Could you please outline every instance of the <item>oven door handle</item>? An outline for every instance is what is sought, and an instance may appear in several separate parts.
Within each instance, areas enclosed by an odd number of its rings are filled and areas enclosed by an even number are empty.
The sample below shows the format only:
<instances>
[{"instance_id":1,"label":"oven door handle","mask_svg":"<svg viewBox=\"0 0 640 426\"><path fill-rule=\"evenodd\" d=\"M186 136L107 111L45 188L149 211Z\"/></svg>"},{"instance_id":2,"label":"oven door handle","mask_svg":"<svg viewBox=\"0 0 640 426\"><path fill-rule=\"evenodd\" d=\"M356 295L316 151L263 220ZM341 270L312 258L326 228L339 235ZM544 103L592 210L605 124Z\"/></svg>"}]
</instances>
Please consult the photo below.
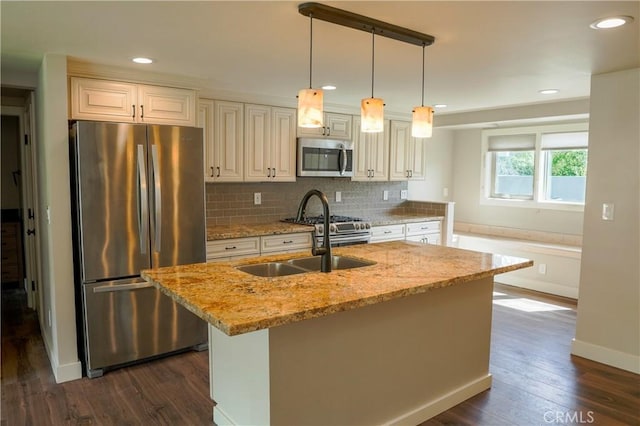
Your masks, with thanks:
<instances>
[{"instance_id":1,"label":"oven door handle","mask_svg":"<svg viewBox=\"0 0 640 426\"><path fill-rule=\"evenodd\" d=\"M342 145L341 155L342 159L342 166L340 171L340 175L344 175L346 171L347 163L347 150L345 146L346 145Z\"/></svg>"}]
</instances>

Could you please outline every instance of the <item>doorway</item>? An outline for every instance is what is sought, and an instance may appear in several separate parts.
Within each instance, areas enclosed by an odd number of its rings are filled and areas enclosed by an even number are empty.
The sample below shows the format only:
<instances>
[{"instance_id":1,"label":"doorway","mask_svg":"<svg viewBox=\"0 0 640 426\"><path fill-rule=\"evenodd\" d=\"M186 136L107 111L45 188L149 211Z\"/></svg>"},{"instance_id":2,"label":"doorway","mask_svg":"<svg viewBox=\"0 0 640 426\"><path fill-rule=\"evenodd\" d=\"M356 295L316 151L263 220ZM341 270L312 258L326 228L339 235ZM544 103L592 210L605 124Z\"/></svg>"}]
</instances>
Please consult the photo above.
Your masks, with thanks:
<instances>
[{"instance_id":1,"label":"doorway","mask_svg":"<svg viewBox=\"0 0 640 426\"><path fill-rule=\"evenodd\" d=\"M2 87L2 137L1 141L2 161L0 172L1 190L2 268L2 287L16 288L23 291L29 308L39 311L40 301L38 286L40 282L38 230L37 181L36 152L34 140L34 93L30 90Z\"/></svg>"}]
</instances>

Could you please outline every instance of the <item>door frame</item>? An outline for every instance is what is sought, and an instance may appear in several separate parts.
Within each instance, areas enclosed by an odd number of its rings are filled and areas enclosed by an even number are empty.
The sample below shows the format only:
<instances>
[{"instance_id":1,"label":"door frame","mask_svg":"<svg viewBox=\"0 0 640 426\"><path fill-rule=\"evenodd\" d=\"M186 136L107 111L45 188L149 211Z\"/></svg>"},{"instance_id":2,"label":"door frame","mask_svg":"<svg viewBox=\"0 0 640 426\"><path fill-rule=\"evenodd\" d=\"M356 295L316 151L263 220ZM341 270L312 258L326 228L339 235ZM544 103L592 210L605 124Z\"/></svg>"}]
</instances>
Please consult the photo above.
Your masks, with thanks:
<instances>
[{"instance_id":1,"label":"door frame","mask_svg":"<svg viewBox=\"0 0 640 426\"><path fill-rule=\"evenodd\" d=\"M23 107L15 106L1 106L2 115L16 116L19 122L20 150L21 192L21 210L23 246L24 272L23 285L27 295L28 307L39 312L41 304L41 294L39 290L39 285L42 281L40 267L39 220L37 177L37 151L35 137L35 93L29 89L29 95Z\"/></svg>"}]
</instances>

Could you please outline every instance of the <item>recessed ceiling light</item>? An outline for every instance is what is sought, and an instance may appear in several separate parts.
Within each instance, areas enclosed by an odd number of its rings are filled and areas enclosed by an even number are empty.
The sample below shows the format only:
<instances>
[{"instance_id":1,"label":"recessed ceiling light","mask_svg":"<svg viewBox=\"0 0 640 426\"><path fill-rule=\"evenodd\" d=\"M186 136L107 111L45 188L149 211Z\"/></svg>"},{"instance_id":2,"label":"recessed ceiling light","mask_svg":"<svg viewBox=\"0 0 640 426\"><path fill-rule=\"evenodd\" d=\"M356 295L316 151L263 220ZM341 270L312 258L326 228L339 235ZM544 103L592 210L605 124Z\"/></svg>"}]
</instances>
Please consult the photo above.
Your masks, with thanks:
<instances>
[{"instance_id":1,"label":"recessed ceiling light","mask_svg":"<svg viewBox=\"0 0 640 426\"><path fill-rule=\"evenodd\" d=\"M336 86L332 85L325 85L321 87L323 88L321 89L326 90L336 90Z\"/></svg>"},{"instance_id":2,"label":"recessed ceiling light","mask_svg":"<svg viewBox=\"0 0 640 426\"><path fill-rule=\"evenodd\" d=\"M589 26L594 29L604 29L615 28L626 24L631 22L635 19L630 16L614 16L612 17L602 18L595 21Z\"/></svg>"},{"instance_id":3,"label":"recessed ceiling light","mask_svg":"<svg viewBox=\"0 0 640 426\"><path fill-rule=\"evenodd\" d=\"M435 103L434 108L445 108L448 106L445 104L436 104Z\"/></svg>"},{"instance_id":4,"label":"recessed ceiling light","mask_svg":"<svg viewBox=\"0 0 640 426\"><path fill-rule=\"evenodd\" d=\"M544 95L555 94L559 92L559 90L557 89L542 89L544 90L539 90L539 93Z\"/></svg>"},{"instance_id":5,"label":"recessed ceiling light","mask_svg":"<svg viewBox=\"0 0 640 426\"><path fill-rule=\"evenodd\" d=\"M149 64L153 63L153 60L149 58L143 57L135 57L137 58L133 58L132 61L139 64Z\"/></svg>"}]
</instances>

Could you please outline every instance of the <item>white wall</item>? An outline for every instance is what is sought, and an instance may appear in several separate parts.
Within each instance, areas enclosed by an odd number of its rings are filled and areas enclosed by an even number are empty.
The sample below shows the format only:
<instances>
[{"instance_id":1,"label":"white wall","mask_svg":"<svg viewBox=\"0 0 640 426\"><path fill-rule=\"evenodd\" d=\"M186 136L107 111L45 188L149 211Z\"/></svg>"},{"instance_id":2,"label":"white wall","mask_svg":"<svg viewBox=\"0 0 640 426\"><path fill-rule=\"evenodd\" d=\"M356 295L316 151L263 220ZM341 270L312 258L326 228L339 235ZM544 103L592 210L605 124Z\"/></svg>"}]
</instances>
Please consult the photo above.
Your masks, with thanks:
<instances>
[{"instance_id":1,"label":"white wall","mask_svg":"<svg viewBox=\"0 0 640 426\"><path fill-rule=\"evenodd\" d=\"M81 366L77 355L71 227L67 113L67 61L65 55L49 54L44 57L40 68L38 84L36 91L37 136L39 205L41 213L39 235L42 252L42 281L40 289L42 298L40 317L42 334L55 378L58 383L81 377Z\"/></svg>"},{"instance_id":2,"label":"white wall","mask_svg":"<svg viewBox=\"0 0 640 426\"><path fill-rule=\"evenodd\" d=\"M529 208L492 206L480 204L481 165L482 161L481 146L481 129L465 129L454 131L453 166L453 200L456 204L455 221L487 225L517 228L538 231L580 235L582 232L583 216L582 212Z\"/></svg>"},{"instance_id":3,"label":"white wall","mask_svg":"<svg viewBox=\"0 0 640 426\"><path fill-rule=\"evenodd\" d=\"M425 139L426 149L426 179L423 181L408 181L408 195L410 200L427 201L450 201L452 196L453 186L452 164L453 144L453 131L446 129L438 129L434 129L432 138ZM448 196L444 195L443 190L446 187L448 191Z\"/></svg>"},{"instance_id":4,"label":"white wall","mask_svg":"<svg viewBox=\"0 0 640 426\"><path fill-rule=\"evenodd\" d=\"M576 333L572 353L640 374L640 144L640 69L629 70L593 76L591 87L591 108L589 154L581 275ZM601 217L603 203L615 203L614 221L604 221Z\"/></svg>"}]
</instances>

